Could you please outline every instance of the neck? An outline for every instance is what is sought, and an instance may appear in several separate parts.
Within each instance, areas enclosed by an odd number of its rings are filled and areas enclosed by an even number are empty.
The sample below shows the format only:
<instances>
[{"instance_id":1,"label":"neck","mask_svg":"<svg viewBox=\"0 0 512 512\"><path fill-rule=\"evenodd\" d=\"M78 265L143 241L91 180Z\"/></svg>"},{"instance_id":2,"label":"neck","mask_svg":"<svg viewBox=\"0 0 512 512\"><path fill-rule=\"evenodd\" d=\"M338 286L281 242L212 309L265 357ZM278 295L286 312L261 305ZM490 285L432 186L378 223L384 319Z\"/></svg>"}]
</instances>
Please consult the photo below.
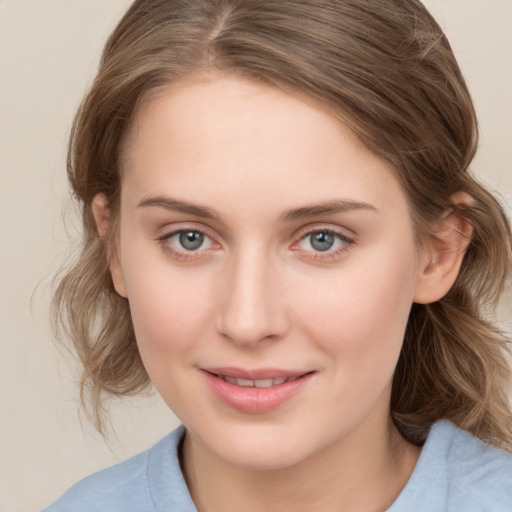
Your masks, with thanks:
<instances>
[{"instance_id":1,"label":"neck","mask_svg":"<svg viewBox=\"0 0 512 512\"><path fill-rule=\"evenodd\" d=\"M389 418L385 428L376 429L374 424L350 433L340 442L326 447L321 451L290 467L268 470L257 470L234 467L210 451L199 441L187 433L183 447L183 470L192 497L199 512L256 512L272 510L276 512L293 510L297 512L316 510L385 511L394 501L409 479L421 451L404 440Z\"/></svg>"}]
</instances>

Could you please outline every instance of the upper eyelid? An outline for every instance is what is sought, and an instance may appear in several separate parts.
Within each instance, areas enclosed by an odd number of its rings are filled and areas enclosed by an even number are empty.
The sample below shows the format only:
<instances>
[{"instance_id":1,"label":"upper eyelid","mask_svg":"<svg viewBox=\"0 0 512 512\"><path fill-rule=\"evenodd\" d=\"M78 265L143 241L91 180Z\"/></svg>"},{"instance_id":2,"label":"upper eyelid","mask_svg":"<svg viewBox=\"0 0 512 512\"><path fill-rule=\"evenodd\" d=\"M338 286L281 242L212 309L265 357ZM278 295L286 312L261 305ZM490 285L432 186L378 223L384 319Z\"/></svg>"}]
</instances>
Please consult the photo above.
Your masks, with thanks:
<instances>
[{"instance_id":1,"label":"upper eyelid","mask_svg":"<svg viewBox=\"0 0 512 512\"><path fill-rule=\"evenodd\" d=\"M341 238L346 239L348 240L353 238L349 236L343 232L340 231L335 229L312 229L314 230L307 231L299 238L302 239L313 234L320 233L328 233L330 234L339 236Z\"/></svg>"},{"instance_id":2,"label":"upper eyelid","mask_svg":"<svg viewBox=\"0 0 512 512\"><path fill-rule=\"evenodd\" d=\"M356 236L354 232L347 228L339 226L335 226L327 224L317 224L304 226L295 232L295 239L301 240L305 237L311 234L321 232L328 232L339 236L348 240L353 240Z\"/></svg>"},{"instance_id":3,"label":"upper eyelid","mask_svg":"<svg viewBox=\"0 0 512 512\"><path fill-rule=\"evenodd\" d=\"M182 227L184 228L180 228L169 230L164 230L163 234L158 235L158 239L162 239L169 238L176 235L177 234L187 232L196 232L209 237L210 239L211 237L210 236L205 230L197 228L192 228Z\"/></svg>"},{"instance_id":4,"label":"upper eyelid","mask_svg":"<svg viewBox=\"0 0 512 512\"><path fill-rule=\"evenodd\" d=\"M191 222L184 222L182 223L177 223L176 222L177 226L172 226L166 225L158 229L157 239L163 239L168 238L178 233L189 231L197 232L202 234L208 237L213 240L216 240L216 238L211 232L212 230L205 226L198 226L197 223Z\"/></svg>"},{"instance_id":5,"label":"upper eyelid","mask_svg":"<svg viewBox=\"0 0 512 512\"><path fill-rule=\"evenodd\" d=\"M304 241L308 237L316 233L327 233L338 237L339 241L345 244L353 244L353 239L337 231L332 230L312 230L314 231L307 232L302 236L295 242L294 241L293 246L297 245Z\"/></svg>"}]
</instances>

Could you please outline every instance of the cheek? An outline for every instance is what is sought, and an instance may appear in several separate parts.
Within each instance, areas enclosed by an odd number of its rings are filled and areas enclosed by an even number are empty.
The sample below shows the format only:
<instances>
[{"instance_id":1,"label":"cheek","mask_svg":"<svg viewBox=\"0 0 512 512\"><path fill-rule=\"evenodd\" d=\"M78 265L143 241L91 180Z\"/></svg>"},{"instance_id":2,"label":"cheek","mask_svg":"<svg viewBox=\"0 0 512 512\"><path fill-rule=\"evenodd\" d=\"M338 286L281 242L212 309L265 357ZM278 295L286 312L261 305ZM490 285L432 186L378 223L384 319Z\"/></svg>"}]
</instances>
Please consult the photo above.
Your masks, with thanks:
<instances>
[{"instance_id":1,"label":"cheek","mask_svg":"<svg viewBox=\"0 0 512 512\"><path fill-rule=\"evenodd\" d=\"M200 397L200 390L194 388L195 382L190 372L195 355L202 345L201 340L207 339L212 327L209 291L206 285L198 288L188 279L178 273L156 276L146 272L144 278L131 274L128 283L128 290L133 324L139 352L144 365L153 384L169 407L178 415L187 407L201 408ZM183 404L183 397L187 397L187 404Z\"/></svg>"},{"instance_id":2,"label":"cheek","mask_svg":"<svg viewBox=\"0 0 512 512\"><path fill-rule=\"evenodd\" d=\"M143 359L157 361L164 355L176 355L187 350L191 344L204 337L205 331L211 323L211 286L208 279L196 272L181 272L164 263L156 261L150 262L145 266L146 270L142 272L136 258L125 265L125 272L129 302L137 341Z\"/></svg>"},{"instance_id":3,"label":"cheek","mask_svg":"<svg viewBox=\"0 0 512 512\"><path fill-rule=\"evenodd\" d=\"M356 265L349 265L328 283L316 288L311 286L303 287L309 292L299 295L303 310L308 312L303 317L310 319L307 323L308 337L315 339L333 358L340 358L359 370L366 366L369 372L374 372L376 368L394 369L403 341L403 337L411 306L414 287L414 270L411 264L412 258L404 257L397 259L395 254L395 259L380 257L369 258L365 261L359 259ZM315 288L319 292L311 293Z\"/></svg>"}]
</instances>

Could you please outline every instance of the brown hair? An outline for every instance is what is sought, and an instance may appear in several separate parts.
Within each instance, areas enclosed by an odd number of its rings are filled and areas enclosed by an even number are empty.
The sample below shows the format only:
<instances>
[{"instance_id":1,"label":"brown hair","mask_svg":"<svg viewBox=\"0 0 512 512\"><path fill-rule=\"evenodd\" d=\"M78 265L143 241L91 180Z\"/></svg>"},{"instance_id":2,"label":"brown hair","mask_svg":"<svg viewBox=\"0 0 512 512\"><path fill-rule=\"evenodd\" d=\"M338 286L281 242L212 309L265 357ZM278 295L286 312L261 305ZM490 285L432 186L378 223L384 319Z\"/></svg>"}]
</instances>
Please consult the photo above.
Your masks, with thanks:
<instances>
[{"instance_id":1,"label":"brown hair","mask_svg":"<svg viewBox=\"0 0 512 512\"><path fill-rule=\"evenodd\" d=\"M392 417L405 438L421 445L432 422L445 417L489 443L512 449L512 415L506 391L511 372L504 355L508 340L483 318L483 311L496 304L511 268L512 237L509 224L497 200L471 177L468 167L477 149L477 122L471 98L445 35L419 0L135 0L106 44L96 79L76 115L68 154L68 174L73 191L81 206L84 229L82 253L60 282L53 303L56 329L72 341L83 364L82 392L90 390L97 425L101 428L102 392L125 394L141 391L150 382L138 353L127 301L114 292L108 266L106 245L98 235L91 208L94 195L105 193L115 220L120 184L122 143L142 102L161 88L197 70L216 70L270 83L288 91L299 91L325 104L353 129L368 148L391 163L408 196L418 241L446 209L454 192L467 192L475 203L460 210L473 226L473 232L457 282L444 298L430 305L413 304L401 355L394 376L391 405Z\"/></svg>"}]
</instances>

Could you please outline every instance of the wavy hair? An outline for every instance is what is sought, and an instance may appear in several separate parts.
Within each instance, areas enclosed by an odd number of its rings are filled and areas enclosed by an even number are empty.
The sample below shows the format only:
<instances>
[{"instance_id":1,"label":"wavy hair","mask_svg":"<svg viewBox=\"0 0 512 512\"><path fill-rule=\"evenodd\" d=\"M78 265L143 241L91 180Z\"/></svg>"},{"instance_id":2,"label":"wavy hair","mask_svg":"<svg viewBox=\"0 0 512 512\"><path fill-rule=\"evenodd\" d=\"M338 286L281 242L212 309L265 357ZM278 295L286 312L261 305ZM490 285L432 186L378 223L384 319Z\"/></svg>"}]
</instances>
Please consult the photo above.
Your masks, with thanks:
<instances>
[{"instance_id":1,"label":"wavy hair","mask_svg":"<svg viewBox=\"0 0 512 512\"><path fill-rule=\"evenodd\" d=\"M391 414L401 433L412 443L422 444L431 425L441 418L448 419L487 442L512 450L512 415L507 395L511 371L506 359L508 340L485 317L501 295L512 266L512 234L501 205L472 175L468 168L476 152L478 131L475 111L466 85L443 30L418 0L135 0L107 41L95 80L76 114L70 139L67 170L73 194L80 204L83 223L83 238L80 255L61 277L53 301L54 326L61 337L70 340L83 364L82 399L90 397L94 421L101 431L103 393L121 395L139 392L150 382L139 356L127 301L115 293L109 271L106 243L99 238L92 212L92 200L98 192L107 195L114 224L118 211L123 142L142 103L161 89L198 70L213 70L271 84L286 91L298 91L324 104L355 132L368 149L390 162L408 198L418 243L446 209L454 192L467 192L475 201L460 211L472 225L473 233L457 280L447 296L430 305L413 304L392 387Z\"/></svg>"}]
</instances>

